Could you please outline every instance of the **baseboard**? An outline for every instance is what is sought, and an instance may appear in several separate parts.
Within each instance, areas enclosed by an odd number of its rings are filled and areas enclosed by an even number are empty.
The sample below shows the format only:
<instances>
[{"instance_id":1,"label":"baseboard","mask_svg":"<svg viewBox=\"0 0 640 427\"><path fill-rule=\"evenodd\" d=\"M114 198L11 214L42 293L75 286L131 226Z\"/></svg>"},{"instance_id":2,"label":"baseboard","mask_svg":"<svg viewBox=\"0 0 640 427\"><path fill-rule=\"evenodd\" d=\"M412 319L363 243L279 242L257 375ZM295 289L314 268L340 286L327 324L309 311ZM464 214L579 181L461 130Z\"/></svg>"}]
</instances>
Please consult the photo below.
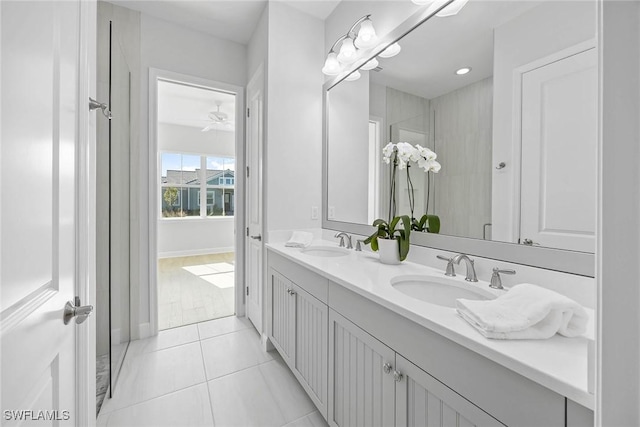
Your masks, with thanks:
<instances>
[{"instance_id":1,"label":"baseboard","mask_svg":"<svg viewBox=\"0 0 640 427\"><path fill-rule=\"evenodd\" d=\"M158 252L158 258L170 258L202 255L215 254L235 252L235 247L225 247L221 248L220 247L216 248L209 248L189 250L180 251L176 251Z\"/></svg>"},{"instance_id":2,"label":"baseboard","mask_svg":"<svg viewBox=\"0 0 640 427\"><path fill-rule=\"evenodd\" d=\"M151 326L149 322L145 323L139 324L138 331L139 334L138 339L143 339L151 337Z\"/></svg>"}]
</instances>

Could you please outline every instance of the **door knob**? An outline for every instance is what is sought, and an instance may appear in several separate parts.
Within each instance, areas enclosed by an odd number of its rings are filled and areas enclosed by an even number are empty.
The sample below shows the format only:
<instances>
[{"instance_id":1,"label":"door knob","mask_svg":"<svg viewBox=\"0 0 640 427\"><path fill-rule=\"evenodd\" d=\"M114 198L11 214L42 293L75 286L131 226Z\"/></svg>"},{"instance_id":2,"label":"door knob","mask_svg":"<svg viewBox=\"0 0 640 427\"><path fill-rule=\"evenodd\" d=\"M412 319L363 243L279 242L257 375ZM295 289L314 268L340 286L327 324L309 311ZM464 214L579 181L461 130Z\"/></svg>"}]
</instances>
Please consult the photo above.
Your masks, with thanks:
<instances>
[{"instance_id":1,"label":"door knob","mask_svg":"<svg viewBox=\"0 0 640 427\"><path fill-rule=\"evenodd\" d=\"M392 366L388 363L384 363L383 368L383 372L384 370L385 374L389 374L391 372L392 368Z\"/></svg>"},{"instance_id":2,"label":"door knob","mask_svg":"<svg viewBox=\"0 0 640 427\"><path fill-rule=\"evenodd\" d=\"M76 317L76 323L79 324L83 323L93 311L93 305L80 306L80 300L77 296L75 299L75 304L71 301L67 301L64 308L63 321L66 326L70 322L72 318Z\"/></svg>"},{"instance_id":3,"label":"door knob","mask_svg":"<svg viewBox=\"0 0 640 427\"><path fill-rule=\"evenodd\" d=\"M250 236L252 240L253 239L256 240L261 241L261 235L257 235L253 236L254 235Z\"/></svg>"},{"instance_id":4,"label":"door knob","mask_svg":"<svg viewBox=\"0 0 640 427\"><path fill-rule=\"evenodd\" d=\"M401 382L403 379L403 374L397 371L394 371L393 376L395 381L397 382Z\"/></svg>"}]
</instances>

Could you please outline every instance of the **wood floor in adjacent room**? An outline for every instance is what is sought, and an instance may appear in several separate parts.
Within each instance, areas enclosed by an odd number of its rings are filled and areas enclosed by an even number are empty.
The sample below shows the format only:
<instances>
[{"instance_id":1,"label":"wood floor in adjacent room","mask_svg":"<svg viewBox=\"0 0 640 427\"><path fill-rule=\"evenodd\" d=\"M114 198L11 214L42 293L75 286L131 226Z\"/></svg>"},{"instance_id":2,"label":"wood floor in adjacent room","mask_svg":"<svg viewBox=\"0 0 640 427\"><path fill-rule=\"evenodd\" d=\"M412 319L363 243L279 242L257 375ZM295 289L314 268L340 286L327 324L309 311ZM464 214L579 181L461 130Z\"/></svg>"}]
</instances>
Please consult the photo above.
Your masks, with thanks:
<instances>
[{"instance_id":1,"label":"wood floor in adjacent room","mask_svg":"<svg viewBox=\"0 0 640 427\"><path fill-rule=\"evenodd\" d=\"M235 253L230 253L182 257L164 258L158 259L158 312L159 330L163 330L233 315L235 311L234 306L234 280L235 276L234 267Z\"/></svg>"}]
</instances>

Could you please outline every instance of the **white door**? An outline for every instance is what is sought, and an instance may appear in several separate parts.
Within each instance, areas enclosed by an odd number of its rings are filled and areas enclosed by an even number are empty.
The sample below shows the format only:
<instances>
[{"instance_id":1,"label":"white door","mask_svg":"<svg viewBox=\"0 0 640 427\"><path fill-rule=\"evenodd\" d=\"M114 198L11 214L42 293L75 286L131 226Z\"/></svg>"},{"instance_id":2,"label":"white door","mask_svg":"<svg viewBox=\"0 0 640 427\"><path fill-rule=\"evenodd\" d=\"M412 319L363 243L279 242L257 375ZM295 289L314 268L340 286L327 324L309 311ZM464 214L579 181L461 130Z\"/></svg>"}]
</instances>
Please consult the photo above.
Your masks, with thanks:
<instances>
[{"instance_id":1,"label":"white door","mask_svg":"<svg viewBox=\"0 0 640 427\"><path fill-rule=\"evenodd\" d=\"M262 295L263 291L262 280L263 275L262 208L263 204L262 195L262 152L264 133L263 111L264 95L264 78L261 66L250 82L247 88L247 103L248 107L246 161L247 165L247 187L246 206L247 217L246 268L245 278L246 288L246 307L247 315L258 331L262 333Z\"/></svg>"},{"instance_id":2,"label":"white door","mask_svg":"<svg viewBox=\"0 0 640 427\"><path fill-rule=\"evenodd\" d=\"M596 181L597 177L596 153L597 131L597 51L593 48L545 65L523 74L522 81L522 146L520 243L593 253L595 248Z\"/></svg>"},{"instance_id":3,"label":"white door","mask_svg":"<svg viewBox=\"0 0 640 427\"><path fill-rule=\"evenodd\" d=\"M1 425L35 424L40 425L85 425L96 418L90 416L89 380L86 376L89 364L88 322L78 326L73 320L66 326L63 322L63 309L67 301L73 301L76 295L86 295L88 286L89 227L87 156L89 111L88 106L89 84L87 54L87 40L90 10L95 14L95 4L79 0L60 2L1 2L1 124L0 168L1 220L0 287L1 295Z\"/></svg>"}]
</instances>

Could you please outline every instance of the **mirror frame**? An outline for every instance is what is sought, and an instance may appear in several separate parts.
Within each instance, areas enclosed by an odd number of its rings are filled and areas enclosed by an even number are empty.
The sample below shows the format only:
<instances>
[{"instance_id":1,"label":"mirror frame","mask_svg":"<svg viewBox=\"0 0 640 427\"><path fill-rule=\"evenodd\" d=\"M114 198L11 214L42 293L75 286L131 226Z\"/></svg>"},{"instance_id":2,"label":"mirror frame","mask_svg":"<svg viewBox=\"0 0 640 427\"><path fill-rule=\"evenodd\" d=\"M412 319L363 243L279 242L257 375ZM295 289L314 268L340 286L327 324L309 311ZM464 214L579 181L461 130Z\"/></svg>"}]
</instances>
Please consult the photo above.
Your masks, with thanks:
<instances>
[{"instance_id":1,"label":"mirror frame","mask_svg":"<svg viewBox=\"0 0 640 427\"><path fill-rule=\"evenodd\" d=\"M534 267L595 278L595 254L542 247L533 247L518 244L428 233L415 233L411 233L411 244L445 251L461 253ZM370 225L331 220L328 219L328 113L328 91L386 48L409 34L416 28L432 18L438 12L455 0L451 0L436 8L432 5L413 14L382 39L379 45L365 52L362 58L341 74L327 81L323 86L323 113L322 182L322 228L362 235L370 235L376 229Z\"/></svg>"}]
</instances>

